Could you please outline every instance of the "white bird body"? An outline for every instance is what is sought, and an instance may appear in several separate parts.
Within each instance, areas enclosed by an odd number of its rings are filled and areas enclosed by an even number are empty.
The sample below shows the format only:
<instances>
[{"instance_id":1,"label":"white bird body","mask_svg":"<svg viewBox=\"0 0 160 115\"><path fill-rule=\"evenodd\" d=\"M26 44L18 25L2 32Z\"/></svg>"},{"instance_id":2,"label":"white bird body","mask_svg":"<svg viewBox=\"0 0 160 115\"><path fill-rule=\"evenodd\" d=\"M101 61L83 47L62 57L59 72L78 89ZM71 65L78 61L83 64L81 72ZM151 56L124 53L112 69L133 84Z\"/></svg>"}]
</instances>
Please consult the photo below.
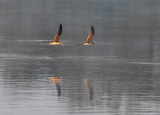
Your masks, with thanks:
<instances>
[{"instance_id":1,"label":"white bird body","mask_svg":"<svg viewBox=\"0 0 160 115\"><path fill-rule=\"evenodd\" d=\"M60 42L56 42L52 41L54 42L49 43L49 45L62 45L65 46Z\"/></svg>"}]
</instances>

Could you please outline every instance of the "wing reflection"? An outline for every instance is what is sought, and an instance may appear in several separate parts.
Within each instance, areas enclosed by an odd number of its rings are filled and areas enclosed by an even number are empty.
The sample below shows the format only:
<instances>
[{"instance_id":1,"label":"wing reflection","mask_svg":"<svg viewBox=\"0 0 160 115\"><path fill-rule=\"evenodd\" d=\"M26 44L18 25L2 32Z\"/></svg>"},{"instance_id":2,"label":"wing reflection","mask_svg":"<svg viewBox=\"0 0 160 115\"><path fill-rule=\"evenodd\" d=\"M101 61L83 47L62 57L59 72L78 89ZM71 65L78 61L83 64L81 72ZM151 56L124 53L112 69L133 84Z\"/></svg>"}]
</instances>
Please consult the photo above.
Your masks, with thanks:
<instances>
[{"instance_id":1,"label":"wing reflection","mask_svg":"<svg viewBox=\"0 0 160 115\"><path fill-rule=\"evenodd\" d=\"M83 81L85 86L86 86L88 92L90 96L90 100L94 99L93 98L93 89L90 84L88 80L88 79L85 78Z\"/></svg>"},{"instance_id":2,"label":"wing reflection","mask_svg":"<svg viewBox=\"0 0 160 115\"><path fill-rule=\"evenodd\" d=\"M49 79L53 82L57 90L58 96L61 96L61 88L60 84L62 83L63 77L57 78L59 77L50 77Z\"/></svg>"}]
</instances>

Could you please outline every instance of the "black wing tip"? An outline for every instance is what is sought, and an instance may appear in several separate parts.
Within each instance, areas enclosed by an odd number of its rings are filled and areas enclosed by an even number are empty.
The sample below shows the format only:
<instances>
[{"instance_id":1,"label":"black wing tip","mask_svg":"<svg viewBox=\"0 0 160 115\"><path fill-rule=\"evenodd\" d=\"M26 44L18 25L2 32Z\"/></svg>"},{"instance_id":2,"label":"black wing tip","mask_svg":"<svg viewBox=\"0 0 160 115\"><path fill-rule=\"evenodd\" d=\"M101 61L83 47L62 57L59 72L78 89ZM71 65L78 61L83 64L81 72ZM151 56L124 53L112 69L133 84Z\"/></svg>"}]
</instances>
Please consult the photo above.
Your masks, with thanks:
<instances>
[{"instance_id":1,"label":"black wing tip","mask_svg":"<svg viewBox=\"0 0 160 115\"><path fill-rule=\"evenodd\" d=\"M61 23L59 27L58 34L60 34L61 36L62 32L62 25Z\"/></svg>"},{"instance_id":2,"label":"black wing tip","mask_svg":"<svg viewBox=\"0 0 160 115\"><path fill-rule=\"evenodd\" d=\"M94 26L92 24L91 26L91 31L94 36L95 33Z\"/></svg>"}]
</instances>

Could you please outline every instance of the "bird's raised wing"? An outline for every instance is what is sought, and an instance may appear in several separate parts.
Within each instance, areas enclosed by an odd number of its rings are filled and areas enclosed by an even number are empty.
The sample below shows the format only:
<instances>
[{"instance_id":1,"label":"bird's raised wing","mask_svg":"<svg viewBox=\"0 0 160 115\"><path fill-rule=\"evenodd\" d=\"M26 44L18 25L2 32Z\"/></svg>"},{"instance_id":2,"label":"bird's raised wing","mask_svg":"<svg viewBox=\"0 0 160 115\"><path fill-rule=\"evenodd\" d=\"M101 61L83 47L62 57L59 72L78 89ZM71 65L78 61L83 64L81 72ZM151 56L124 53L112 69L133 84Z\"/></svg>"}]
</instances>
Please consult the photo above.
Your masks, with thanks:
<instances>
[{"instance_id":1,"label":"bird's raised wing","mask_svg":"<svg viewBox=\"0 0 160 115\"><path fill-rule=\"evenodd\" d=\"M94 36L95 30L94 32L94 28L95 27L91 26L91 30L86 42L89 43L87 42L91 42Z\"/></svg>"},{"instance_id":2,"label":"bird's raised wing","mask_svg":"<svg viewBox=\"0 0 160 115\"><path fill-rule=\"evenodd\" d=\"M54 40L54 42L58 42L60 37L62 33L62 24L60 24L58 32L55 37Z\"/></svg>"}]
</instances>

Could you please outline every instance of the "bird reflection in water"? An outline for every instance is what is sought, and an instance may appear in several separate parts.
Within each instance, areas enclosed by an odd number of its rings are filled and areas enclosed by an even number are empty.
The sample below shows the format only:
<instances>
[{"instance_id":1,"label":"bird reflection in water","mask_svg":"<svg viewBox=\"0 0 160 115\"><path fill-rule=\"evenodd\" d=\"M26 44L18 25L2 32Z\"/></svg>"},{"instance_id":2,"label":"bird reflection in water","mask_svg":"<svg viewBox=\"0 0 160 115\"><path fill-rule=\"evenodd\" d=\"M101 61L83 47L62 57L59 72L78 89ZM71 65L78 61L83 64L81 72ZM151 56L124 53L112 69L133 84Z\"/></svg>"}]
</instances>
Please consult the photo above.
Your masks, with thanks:
<instances>
[{"instance_id":1,"label":"bird reflection in water","mask_svg":"<svg viewBox=\"0 0 160 115\"><path fill-rule=\"evenodd\" d=\"M53 82L57 90L58 96L61 96L61 88L60 84L62 83L63 77L57 78L59 77L50 77L49 79Z\"/></svg>"},{"instance_id":2,"label":"bird reflection in water","mask_svg":"<svg viewBox=\"0 0 160 115\"><path fill-rule=\"evenodd\" d=\"M93 98L93 89L90 84L88 80L88 79L85 78L83 81L86 88L90 96L90 100L94 99Z\"/></svg>"}]
</instances>

